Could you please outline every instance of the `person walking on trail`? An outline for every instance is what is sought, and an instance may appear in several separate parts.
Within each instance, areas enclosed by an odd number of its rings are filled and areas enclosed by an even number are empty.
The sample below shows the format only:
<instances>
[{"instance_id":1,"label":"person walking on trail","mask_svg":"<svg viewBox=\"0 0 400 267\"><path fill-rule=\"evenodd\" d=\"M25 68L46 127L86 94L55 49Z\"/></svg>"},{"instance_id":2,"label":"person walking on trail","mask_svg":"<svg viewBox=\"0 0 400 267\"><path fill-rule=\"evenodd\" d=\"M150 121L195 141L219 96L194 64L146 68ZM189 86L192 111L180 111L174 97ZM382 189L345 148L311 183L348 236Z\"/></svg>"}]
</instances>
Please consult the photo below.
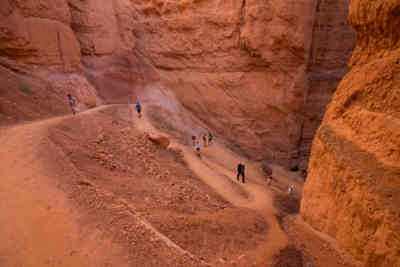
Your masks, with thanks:
<instances>
[{"instance_id":1,"label":"person walking on trail","mask_svg":"<svg viewBox=\"0 0 400 267\"><path fill-rule=\"evenodd\" d=\"M200 141L197 141L195 145L196 152L199 158L200 156Z\"/></svg>"},{"instance_id":2,"label":"person walking on trail","mask_svg":"<svg viewBox=\"0 0 400 267\"><path fill-rule=\"evenodd\" d=\"M242 182L245 183L245 165L241 163L239 163L237 167L237 181L240 181L240 176L242 176Z\"/></svg>"},{"instance_id":3,"label":"person walking on trail","mask_svg":"<svg viewBox=\"0 0 400 267\"><path fill-rule=\"evenodd\" d=\"M196 137L194 134L192 137L193 147L197 146L196 145Z\"/></svg>"},{"instance_id":4,"label":"person walking on trail","mask_svg":"<svg viewBox=\"0 0 400 267\"><path fill-rule=\"evenodd\" d=\"M71 108L73 115L77 114L76 113L75 106L76 108L76 103L74 99L71 95L72 94L67 94L69 104Z\"/></svg>"},{"instance_id":5,"label":"person walking on trail","mask_svg":"<svg viewBox=\"0 0 400 267\"><path fill-rule=\"evenodd\" d=\"M291 185L289 185L288 188L288 193L289 195L292 194L293 190L293 186Z\"/></svg>"},{"instance_id":6,"label":"person walking on trail","mask_svg":"<svg viewBox=\"0 0 400 267\"><path fill-rule=\"evenodd\" d=\"M210 145L212 141L213 137L213 136L209 131L208 136L208 145Z\"/></svg>"},{"instance_id":7,"label":"person walking on trail","mask_svg":"<svg viewBox=\"0 0 400 267\"><path fill-rule=\"evenodd\" d=\"M136 104L136 108L138 115L138 117L141 118L141 112L142 108L140 103L138 103Z\"/></svg>"}]
</instances>

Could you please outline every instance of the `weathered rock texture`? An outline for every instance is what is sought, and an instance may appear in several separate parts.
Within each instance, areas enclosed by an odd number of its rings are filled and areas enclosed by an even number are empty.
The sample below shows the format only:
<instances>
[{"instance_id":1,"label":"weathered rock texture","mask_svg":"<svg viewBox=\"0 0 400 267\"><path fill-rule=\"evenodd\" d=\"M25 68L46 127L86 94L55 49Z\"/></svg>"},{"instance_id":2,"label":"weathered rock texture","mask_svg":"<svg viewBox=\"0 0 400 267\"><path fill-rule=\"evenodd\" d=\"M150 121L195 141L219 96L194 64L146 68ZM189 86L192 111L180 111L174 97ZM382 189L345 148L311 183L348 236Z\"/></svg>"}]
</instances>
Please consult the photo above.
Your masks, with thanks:
<instances>
[{"instance_id":1,"label":"weathered rock texture","mask_svg":"<svg viewBox=\"0 0 400 267\"><path fill-rule=\"evenodd\" d=\"M136 84L141 81L137 76L144 76L139 73L139 58L132 53L134 46L132 12L129 0L101 1L93 0L89 1L59 0L5 0L0 5L0 77L3 77L0 88L0 124L5 124L63 114L70 111L66 98L66 93L71 93L78 103L79 108L90 108L102 102L115 102L119 103L136 101L133 92Z\"/></svg>"},{"instance_id":2,"label":"weathered rock texture","mask_svg":"<svg viewBox=\"0 0 400 267\"><path fill-rule=\"evenodd\" d=\"M69 108L65 99L68 92L80 99L79 103L87 102L92 106L97 100L93 89L87 82L85 78L79 75L81 67L80 58L80 45L70 27L70 13L66 1L60 0L36 1L32 0L26 1L7 1L0 3L0 74L1 78L0 95L0 124L14 123L21 120L28 120L65 113Z\"/></svg>"},{"instance_id":3,"label":"weathered rock texture","mask_svg":"<svg viewBox=\"0 0 400 267\"><path fill-rule=\"evenodd\" d=\"M0 97L1 116L12 122L18 117L35 118L51 113L51 115L69 111L64 95L69 92L85 107L100 103L135 103L142 88L160 87L173 92L181 103L209 126L241 148L243 152L256 159L264 159L292 167L307 161L313 135L320 122L324 108L339 80L346 71L346 63L354 43L350 28L346 23L348 0L333 1L311 0L223 0L167 0L148 1L134 0L114 0L110 1L92 0L5 0L0 5L0 64L4 68L0 75L11 77L15 87L29 87L32 95L17 89L1 88L7 93ZM10 110L10 102L25 107L18 110ZM43 92L48 103L42 102ZM29 100L38 97L36 102Z\"/></svg>"},{"instance_id":4,"label":"weathered rock texture","mask_svg":"<svg viewBox=\"0 0 400 267\"><path fill-rule=\"evenodd\" d=\"M337 90L314 140L310 162L308 179L304 189L301 211L303 216L313 227L334 237L367 267L385 267L400 266L400 103L400 2L396 0L379 1L353 0L350 9L350 20L357 32L358 42L351 61L351 70L342 81Z\"/></svg>"},{"instance_id":5,"label":"weathered rock texture","mask_svg":"<svg viewBox=\"0 0 400 267\"><path fill-rule=\"evenodd\" d=\"M308 157L312 137L319 124L324 112L324 107L347 68L346 64L350 56L354 38L350 26L346 24L348 0L334 1L317 1L311 0L289 1L275 0L267 1L251 0L229 1L212 0L208 1L132 1L135 10L136 24L134 28L136 49L148 57L160 73L161 83L169 89L174 91L181 103L222 135L240 146L244 152L255 158L274 161L292 168Z\"/></svg>"},{"instance_id":6,"label":"weathered rock texture","mask_svg":"<svg viewBox=\"0 0 400 267\"><path fill-rule=\"evenodd\" d=\"M334 92L342 78L348 71L348 62L354 47L355 39L355 35L353 30L347 22L348 11L347 7L349 4L349 0L323 1L319 0L317 4L315 19L313 29L312 43L309 60L307 68L307 82L305 103L303 116L304 116L298 154L300 161L301 167L306 169L311 148L311 144L316 131L320 124L325 113L325 107L329 103Z\"/></svg>"}]
</instances>

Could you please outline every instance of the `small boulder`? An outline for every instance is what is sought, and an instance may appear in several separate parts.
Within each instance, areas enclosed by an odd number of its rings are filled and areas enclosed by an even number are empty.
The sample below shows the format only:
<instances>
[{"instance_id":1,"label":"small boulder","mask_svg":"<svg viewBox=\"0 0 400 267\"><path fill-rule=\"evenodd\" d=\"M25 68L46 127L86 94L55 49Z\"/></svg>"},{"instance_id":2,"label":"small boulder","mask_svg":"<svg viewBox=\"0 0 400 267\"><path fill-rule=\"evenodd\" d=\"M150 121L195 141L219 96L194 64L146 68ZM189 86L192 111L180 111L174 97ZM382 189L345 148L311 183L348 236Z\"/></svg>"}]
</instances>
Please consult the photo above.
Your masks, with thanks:
<instances>
[{"instance_id":1,"label":"small boulder","mask_svg":"<svg viewBox=\"0 0 400 267\"><path fill-rule=\"evenodd\" d=\"M170 142L169 138L168 137L156 134L149 134L148 136L149 140L153 142L155 144L160 146L164 148L167 148L169 146Z\"/></svg>"}]
</instances>

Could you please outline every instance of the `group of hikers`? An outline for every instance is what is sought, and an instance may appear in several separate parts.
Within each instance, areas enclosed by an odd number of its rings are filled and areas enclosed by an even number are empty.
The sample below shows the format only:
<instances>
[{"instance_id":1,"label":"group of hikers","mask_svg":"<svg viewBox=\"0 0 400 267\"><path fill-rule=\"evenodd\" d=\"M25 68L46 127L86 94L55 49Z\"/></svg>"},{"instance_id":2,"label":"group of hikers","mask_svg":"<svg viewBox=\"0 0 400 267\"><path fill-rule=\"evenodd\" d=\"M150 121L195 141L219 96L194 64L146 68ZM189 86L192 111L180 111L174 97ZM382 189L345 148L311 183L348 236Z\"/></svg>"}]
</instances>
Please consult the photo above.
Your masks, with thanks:
<instances>
[{"instance_id":1,"label":"group of hikers","mask_svg":"<svg viewBox=\"0 0 400 267\"><path fill-rule=\"evenodd\" d=\"M213 139L213 135L209 132L206 134L201 135L201 138L194 135L192 137L193 146L195 149L198 156L200 157L200 139L204 140L203 141L204 147L206 147L212 144ZM244 185L245 181L245 166L241 161L237 166L237 181L240 182L240 177L242 178L242 182ZM75 115L77 111L76 108L76 103L75 99L70 95L72 94L67 94L68 102L72 111L73 115ZM137 103L135 107L139 118L141 118L142 114L142 107L140 103ZM267 175L266 179L266 183L271 186L272 180L272 175ZM288 194L290 194L294 191L293 186L289 185L288 188Z\"/></svg>"},{"instance_id":2,"label":"group of hikers","mask_svg":"<svg viewBox=\"0 0 400 267\"><path fill-rule=\"evenodd\" d=\"M201 157L200 150L201 144L200 146L200 142L201 138L203 141L204 147L206 147L212 144L213 136L209 131L207 134L200 135L202 136L200 137L196 137L194 134L192 137L192 144L195 149L198 156Z\"/></svg>"},{"instance_id":3,"label":"group of hikers","mask_svg":"<svg viewBox=\"0 0 400 267\"><path fill-rule=\"evenodd\" d=\"M237 167L237 181L240 182L240 177L242 177L242 182L244 185L245 181L245 166L244 164L240 162ZM266 184L270 186L272 182L272 175L270 174L271 175L267 175L265 179L266 179ZM289 185L288 188L288 194L290 195L292 194L294 190L294 186L293 185Z\"/></svg>"}]
</instances>

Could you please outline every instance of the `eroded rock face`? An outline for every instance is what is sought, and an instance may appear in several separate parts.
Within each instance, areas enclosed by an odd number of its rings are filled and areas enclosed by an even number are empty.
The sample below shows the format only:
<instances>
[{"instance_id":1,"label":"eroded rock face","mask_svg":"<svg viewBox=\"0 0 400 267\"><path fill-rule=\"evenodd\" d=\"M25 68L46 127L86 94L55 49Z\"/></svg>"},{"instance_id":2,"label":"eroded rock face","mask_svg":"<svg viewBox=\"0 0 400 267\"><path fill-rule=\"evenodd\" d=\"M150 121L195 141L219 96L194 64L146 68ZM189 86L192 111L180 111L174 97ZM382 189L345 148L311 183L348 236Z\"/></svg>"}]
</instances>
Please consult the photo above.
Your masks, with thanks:
<instances>
[{"instance_id":1,"label":"eroded rock face","mask_svg":"<svg viewBox=\"0 0 400 267\"><path fill-rule=\"evenodd\" d=\"M117 53L119 59L124 52L129 59L130 55L125 51L131 51L134 46L132 30L132 11L129 0L102 1L46 0L4 0L0 5L0 76L8 78L1 83L0 94L0 124L9 123L58 115L70 111L66 98L67 93L71 93L76 100L80 109L93 107L100 103L98 95L102 95L101 90L88 81L92 78L104 73L102 67L107 69L108 77L116 77L115 73L122 77L125 83L134 84L138 80L129 68L135 65L134 58L129 60L130 64L127 69L123 69L123 75L117 67L119 61L113 59ZM126 91L118 95L121 99L132 93L132 89L126 86L121 89ZM107 87L109 91L119 88L119 84ZM103 82L104 78L98 84L110 85Z\"/></svg>"},{"instance_id":2,"label":"eroded rock face","mask_svg":"<svg viewBox=\"0 0 400 267\"><path fill-rule=\"evenodd\" d=\"M66 71L75 71L79 68L80 58L79 44L76 39L74 34L68 25L70 20L69 13L67 13L67 5L61 1L35 1L6 1L1 4L0 19L0 55L7 58L16 60L17 62L47 66L62 65Z\"/></svg>"},{"instance_id":3,"label":"eroded rock face","mask_svg":"<svg viewBox=\"0 0 400 267\"><path fill-rule=\"evenodd\" d=\"M350 7L350 20L357 32L358 42L351 61L351 70L342 81L337 90L314 140L307 181L304 191L301 211L303 216L313 227L334 237L360 261L366 266L400 266L400 221L400 50L400 1L381 1L353 0Z\"/></svg>"},{"instance_id":4,"label":"eroded rock face","mask_svg":"<svg viewBox=\"0 0 400 267\"><path fill-rule=\"evenodd\" d=\"M355 41L355 35L354 31L347 22L348 9L342 7L347 7L351 1L345 0L332 0L328 1L318 1L313 29L313 35L309 61L307 67L307 81L305 105L303 113L304 119L299 146L298 156L300 161L300 169L306 169L311 149L311 144L316 131L320 124L325 113L325 107L331 100L333 94L342 78L348 71L348 63L354 47Z\"/></svg>"},{"instance_id":5,"label":"eroded rock face","mask_svg":"<svg viewBox=\"0 0 400 267\"><path fill-rule=\"evenodd\" d=\"M346 70L346 63L350 55L354 38L351 34L351 28L346 23L348 1L318 1L314 0L288 1L275 0L271 1L247 0L225 1L214 0L210 1L132 1L137 19L134 29L137 49L151 60L160 73L162 83L176 94L181 103L222 135L240 146L243 151L254 158L272 161L291 167L296 166L303 158L307 158L312 137L321 119L324 108L338 82ZM312 82L317 72L322 73L320 79L330 79L324 88L318 89L321 83ZM340 34L330 38L329 31L333 31ZM305 105L316 105L316 108L309 108ZM313 100L308 99L309 92Z\"/></svg>"},{"instance_id":6,"label":"eroded rock face","mask_svg":"<svg viewBox=\"0 0 400 267\"><path fill-rule=\"evenodd\" d=\"M107 1L89 0L85 1L77 0L68 0L69 5L72 17L72 28L76 35L81 45L81 50L83 55L109 55L120 49L131 49L135 46L132 32L133 29L132 8L129 0L119 0Z\"/></svg>"},{"instance_id":7,"label":"eroded rock face","mask_svg":"<svg viewBox=\"0 0 400 267\"><path fill-rule=\"evenodd\" d=\"M312 137L320 122L324 109L338 81L346 71L345 63L352 47L353 37L346 22L348 0L333 1L309 0L232 0L228 1L216 0L203 1L193 0L159 0L155 1L121 0L104 1L98 0L7 0L0 3L0 57L13 62L1 65L10 70L10 66L19 65L17 69L29 65L27 76L39 77L38 83L48 82L44 90L52 88L57 92L70 93L81 103L91 102L93 107L94 90L103 103L135 103L138 99L138 91L153 87L164 88L173 92L181 103L220 135L232 141L245 153L255 159L263 159L290 167L306 164ZM77 84L82 85L75 90L69 81L71 74L82 76ZM51 100L56 103L65 98L64 94ZM52 76L47 77L49 69Z\"/></svg>"}]
</instances>

